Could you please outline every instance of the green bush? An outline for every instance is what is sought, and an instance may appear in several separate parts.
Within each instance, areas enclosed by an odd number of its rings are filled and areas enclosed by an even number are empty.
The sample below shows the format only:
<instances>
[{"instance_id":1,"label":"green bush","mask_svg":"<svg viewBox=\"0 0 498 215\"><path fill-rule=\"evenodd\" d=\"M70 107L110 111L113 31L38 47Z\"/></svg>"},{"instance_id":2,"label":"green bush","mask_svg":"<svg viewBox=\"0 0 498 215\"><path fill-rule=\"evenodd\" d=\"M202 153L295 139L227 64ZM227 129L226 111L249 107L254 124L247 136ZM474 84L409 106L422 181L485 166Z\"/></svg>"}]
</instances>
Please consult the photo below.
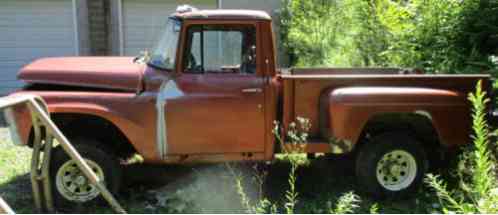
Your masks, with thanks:
<instances>
[{"instance_id":1,"label":"green bush","mask_svg":"<svg viewBox=\"0 0 498 215\"><path fill-rule=\"evenodd\" d=\"M284 7L281 16L281 30L284 46L290 51L293 64L302 66L315 65L315 66L326 65L328 60L332 57L330 50L342 47L337 38L345 37L343 30L350 20L347 11L342 11L340 3L336 1L318 0L284 0Z\"/></svg>"},{"instance_id":2,"label":"green bush","mask_svg":"<svg viewBox=\"0 0 498 215\"><path fill-rule=\"evenodd\" d=\"M496 58L498 54L498 1L492 0L402 0L286 0L281 15L281 32L285 48L290 52L292 65L305 67L318 66L387 66L419 68L431 73L472 73L489 72L494 74L498 72Z\"/></svg>"}]
</instances>

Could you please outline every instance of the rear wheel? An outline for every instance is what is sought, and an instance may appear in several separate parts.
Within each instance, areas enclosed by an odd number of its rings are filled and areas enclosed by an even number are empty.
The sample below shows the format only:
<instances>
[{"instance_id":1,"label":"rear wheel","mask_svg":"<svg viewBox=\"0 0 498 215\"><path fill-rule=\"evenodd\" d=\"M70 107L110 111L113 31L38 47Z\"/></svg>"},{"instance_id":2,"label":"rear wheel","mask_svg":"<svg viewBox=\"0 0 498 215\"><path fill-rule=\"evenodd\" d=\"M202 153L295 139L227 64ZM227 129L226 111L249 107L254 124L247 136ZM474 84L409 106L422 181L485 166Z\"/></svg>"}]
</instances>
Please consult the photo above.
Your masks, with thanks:
<instances>
[{"instance_id":1,"label":"rear wheel","mask_svg":"<svg viewBox=\"0 0 498 215\"><path fill-rule=\"evenodd\" d=\"M50 166L50 174L55 206L60 210L65 211L69 209L73 212L74 205L95 205L103 200L99 192L95 186L90 183L81 170L77 167L76 162L70 159L61 146L54 149ZM118 159L111 153L106 152L102 149L98 148L98 142L92 140L78 139L71 141L76 149L86 161L95 174L104 181L109 191L114 194L118 192L121 180L121 171Z\"/></svg>"},{"instance_id":2,"label":"rear wheel","mask_svg":"<svg viewBox=\"0 0 498 215\"><path fill-rule=\"evenodd\" d=\"M424 176L427 171L428 162L427 157L421 145L412 136L402 133L386 133L374 137L371 142L361 148L356 161L356 173L359 184L363 187L365 191L377 197L405 197L415 193L416 190L422 182Z\"/></svg>"}]
</instances>

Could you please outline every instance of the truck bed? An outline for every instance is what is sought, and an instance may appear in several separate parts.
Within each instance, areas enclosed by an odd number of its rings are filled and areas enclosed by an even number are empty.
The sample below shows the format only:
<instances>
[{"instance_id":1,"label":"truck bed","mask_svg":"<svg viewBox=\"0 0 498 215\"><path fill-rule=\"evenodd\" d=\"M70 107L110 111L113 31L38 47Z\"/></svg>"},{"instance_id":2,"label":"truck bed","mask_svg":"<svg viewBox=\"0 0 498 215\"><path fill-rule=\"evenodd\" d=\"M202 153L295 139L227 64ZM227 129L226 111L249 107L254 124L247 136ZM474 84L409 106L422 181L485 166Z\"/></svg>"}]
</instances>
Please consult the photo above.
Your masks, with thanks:
<instances>
[{"instance_id":1,"label":"truck bed","mask_svg":"<svg viewBox=\"0 0 498 215\"><path fill-rule=\"evenodd\" d=\"M322 68L318 69L293 69L282 72L281 77L283 81L283 124L286 125L293 121L298 117L309 118L311 123L310 136L314 143L323 143L328 142L320 130L327 126L328 119L324 117L320 110L321 106L320 102L325 94L339 88L348 87L411 87L450 90L456 91L465 96L470 92L474 90L477 81L481 79L489 81L490 75L448 75L426 74L417 74L417 72L398 69L353 69ZM488 89L488 82L484 81L483 84L484 89Z\"/></svg>"}]
</instances>

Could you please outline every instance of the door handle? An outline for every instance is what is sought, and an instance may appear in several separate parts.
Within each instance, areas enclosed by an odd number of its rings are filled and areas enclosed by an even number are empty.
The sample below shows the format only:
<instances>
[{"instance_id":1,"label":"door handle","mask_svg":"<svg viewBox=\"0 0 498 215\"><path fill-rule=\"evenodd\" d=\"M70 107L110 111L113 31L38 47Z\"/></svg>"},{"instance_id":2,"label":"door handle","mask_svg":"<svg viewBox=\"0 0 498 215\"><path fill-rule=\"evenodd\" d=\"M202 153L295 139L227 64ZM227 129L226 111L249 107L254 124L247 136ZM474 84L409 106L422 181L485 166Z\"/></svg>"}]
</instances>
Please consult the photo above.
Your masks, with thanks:
<instances>
[{"instance_id":1,"label":"door handle","mask_svg":"<svg viewBox=\"0 0 498 215\"><path fill-rule=\"evenodd\" d=\"M245 88L247 89L242 89L242 92L245 93L259 93L263 92L262 88Z\"/></svg>"}]
</instances>

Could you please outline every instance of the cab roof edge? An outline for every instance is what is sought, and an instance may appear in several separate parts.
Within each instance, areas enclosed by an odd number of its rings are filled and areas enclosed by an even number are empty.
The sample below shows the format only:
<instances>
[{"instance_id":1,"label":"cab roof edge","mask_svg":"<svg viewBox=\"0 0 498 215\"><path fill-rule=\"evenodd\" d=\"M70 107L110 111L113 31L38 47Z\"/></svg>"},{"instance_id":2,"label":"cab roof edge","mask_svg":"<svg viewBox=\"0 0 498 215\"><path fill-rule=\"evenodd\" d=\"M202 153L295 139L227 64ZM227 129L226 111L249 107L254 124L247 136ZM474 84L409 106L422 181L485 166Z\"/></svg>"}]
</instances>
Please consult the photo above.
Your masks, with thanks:
<instances>
[{"instance_id":1,"label":"cab roof edge","mask_svg":"<svg viewBox=\"0 0 498 215\"><path fill-rule=\"evenodd\" d=\"M199 11L198 9L190 5L186 4L184 5L179 5L176 10L176 12L182 14L180 13L194 12Z\"/></svg>"}]
</instances>

